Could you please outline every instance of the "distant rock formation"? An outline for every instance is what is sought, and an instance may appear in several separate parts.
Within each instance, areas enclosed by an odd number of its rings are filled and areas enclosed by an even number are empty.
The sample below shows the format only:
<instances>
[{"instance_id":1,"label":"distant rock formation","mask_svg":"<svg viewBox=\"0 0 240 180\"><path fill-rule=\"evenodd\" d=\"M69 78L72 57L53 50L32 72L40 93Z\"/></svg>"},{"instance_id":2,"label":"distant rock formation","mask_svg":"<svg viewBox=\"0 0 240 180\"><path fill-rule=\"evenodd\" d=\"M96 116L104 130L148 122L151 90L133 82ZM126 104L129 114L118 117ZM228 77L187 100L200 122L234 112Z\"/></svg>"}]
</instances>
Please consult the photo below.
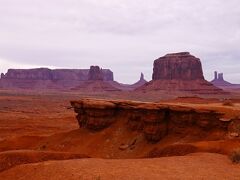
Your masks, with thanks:
<instances>
[{"instance_id":1,"label":"distant rock formation","mask_svg":"<svg viewBox=\"0 0 240 180\"><path fill-rule=\"evenodd\" d=\"M47 68L37 68L35 69L9 69L7 73L4 75L3 73L1 76L2 79L29 80L74 80L85 81L89 79L89 74L92 74L89 69L56 69L52 70ZM108 69L101 69L102 79L106 81L113 81L113 72ZM93 66L91 67L95 68L98 66ZM90 70L93 71L94 69Z\"/></svg>"},{"instance_id":2,"label":"distant rock formation","mask_svg":"<svg viewBox=\"0 0 240 180\"><path fill-rule=\"evenodd\" d=\"M111 83L115 88L120 89L123 91L133 91L138 88L139 88L147 83L148 82L144 79L144 75L145 74L141 73L139 81L135 82L137 83L131 84L125 84L119 83L115 81L112 81Z\"/></svg>"},{"instance_id":3,"label":"distant rock formation","mask_svg":"<svg viewBox=\"0 0 240 180\"><path fill-rule=\"evenodd\" d=\"M103 81L104 77L103 72L100 68L99 66L91 66L88 74L88 80L93 81L99 80Z\"/></svg>"},{"instance_id":4,"label":"distant rock formation","mask_svg":"<svg viewBox=\"0 0 240 180\"><path fill-rule=\"evenodd\" d=\"M189 52L180 52L182 53L178 53L168 54L154 61L153 75L152 78L154 80L204 80L203 72L202 70L202 66L200 60L192 55L191 56Z\"/></svg>"},{"instance_id":5,"label":"distant rock formation","mask_svg":"<svg viewBox=\"0 0 240 180\"><path fill-rule=\"evenodd\" d=\"M214 73L214 79L210 82L216 86L229 86L234 85L224 80L223 73L218 73L216 70Z\"/></svg>"},{"instance_id":6,"label":"distant rock formation","mask_svg":"<svg viewBox=\"0 0 240 180\"><path fill-rule=\"evenodd\" d=\"M144 79L144 75L145 74L141 73L140 80L132 85L130 86L134 89L139 88L147 83L148 82Z\"/></svg>"},{"instance_id":7,"label":"distant rock formation","mask_svg":"<svg viewBox=\"0 0 240 180\"><path fill-rule=\"evenodd\" d=\"M145 79L144 78L144 74L142 73L141 72L140 81L144 81Z\"/></svg>"},{"instance_id":8,"label":"distant rock formation","mask_svg":"<svg viewBox=\"0 0 240 180\"><path fill-rule=\"evenodd\" d=\"M224 89L240 89L240 84L233 84L229 82L224 80L224 74L222 73L218 73L216 70L214 73L214 78L211 82L214 86Z\"/></svg>"},{"instance_id":9,"label":"distant rock formation","mask_svg":"<svg viewBox=\"0 0 240 180\"><path fill-rule=\"evenodd\" d=\"M1 88L10 89L30 89L28 90L37 89L70 89L80 85L84 82L89 80L89 79L93 80L112 81L114 80L113 73L110 69L101 69L97 66L92 66L91 69L56 69L52 70L47 68L25 69L9 69L6 74L1 73L0 86Z\"/></svg>"},{"instance_id":10,"label":"distant rock formation","mask_svg":"<svg viewBox=\"0 0 240 180\"><path fill-rule=\"evenodd\" d=\"M160 90L165 91L183 91L192 93L197 94L212 94L225 93L222 90L214 86L208 82L204 79L202 67L200 59L192 55L188 52L182 52L178 53L168 54L154 61L154 66L153 70L152 81L146 84L142 87L136 90L141 90L146 92L149 91L156 91Z\"/></svg>"},{"instance_id":11,"label":"distant rock formation","mask_svg":"<svg viewBox=\"0 0 240 180\"><path fill-rule=\"evenodd\" d=\"M119 91L121 90L117 88L111 85L113 84L109 83L114 81L105 81L104 78L104 71L98 66L91 66L89 71L88 74L88 80L83 82L83 83L71 89L73 90L77 90L83 92L91 93L100 92L110 92Z\"/></svg>"}]
</instances>

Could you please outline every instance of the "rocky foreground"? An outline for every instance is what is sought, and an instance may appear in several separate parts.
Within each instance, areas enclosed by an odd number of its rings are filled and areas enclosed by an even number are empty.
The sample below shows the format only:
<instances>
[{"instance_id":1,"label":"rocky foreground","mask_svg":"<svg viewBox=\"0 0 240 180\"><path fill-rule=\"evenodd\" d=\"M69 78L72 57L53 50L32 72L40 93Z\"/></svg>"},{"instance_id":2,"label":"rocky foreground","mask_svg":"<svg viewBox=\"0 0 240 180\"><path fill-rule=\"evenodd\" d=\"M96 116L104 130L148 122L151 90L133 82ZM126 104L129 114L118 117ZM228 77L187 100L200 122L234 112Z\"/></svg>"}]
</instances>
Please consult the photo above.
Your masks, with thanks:
<instances>
[{"instance_id":1,"label":"rocky foreground","mask_svg":"<svg viewBox=\"0 0 240 180\"><path fill-rule=\"evenodd\" d=\"M150 142L157 142L170 134L188 134L187 128L191 128L195 129L195 132L212 132L210 131L228 132L229 127L231 122L237 121L238 123L239 120L230 119L226 120L223 117L224 114L212 110L195 108L187 106L173 105L157 103L152 103L129 101L112 100L90 99L84 99L77 101L72 101L71 104L77 114L78 112L77 118L80 127L85 127L92 130L101 130L110 126L117 121L125 121L129 130L142 132L147 140Z\"/></svg>"},{"instance_id":2,"label":"rocky foreground","mask_svg":"<svg viewBox=\"0 0 240 180\"><path fill-rule=\"evenodd\" d=\"M225 105L217 99L189 98L179 98L174 100L162 102L142 102L126 100L110 100L82 98L65 94L55 95L13 95L5 93L0 96L0 127L1 131L0 154L0 179L110 179L237 179L239 175L239 165L233 164L229 159L227 155L240 146L239 131L240 101L236 99L230 104ZM81 99L71 102L77 114L76 121L75 114L69 106L69 99Z\"/></svg>"}]
</instances>

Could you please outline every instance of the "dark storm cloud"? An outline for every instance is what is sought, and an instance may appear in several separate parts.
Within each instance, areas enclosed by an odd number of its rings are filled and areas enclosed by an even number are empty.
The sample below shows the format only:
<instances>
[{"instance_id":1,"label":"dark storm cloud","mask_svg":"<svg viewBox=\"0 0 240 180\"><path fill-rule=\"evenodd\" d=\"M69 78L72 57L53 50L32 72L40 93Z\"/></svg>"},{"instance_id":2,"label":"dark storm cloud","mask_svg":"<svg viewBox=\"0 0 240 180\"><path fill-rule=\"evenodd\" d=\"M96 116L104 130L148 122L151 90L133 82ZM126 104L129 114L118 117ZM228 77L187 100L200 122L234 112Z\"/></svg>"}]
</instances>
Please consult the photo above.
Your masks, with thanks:
<instances>
[{"instance_id":1,"label":"dark storm cloud","mask_svg":"<svg viewBox=\"0 0 240 180\"><path fill-rule=\"evenodd\" d=\"M240 83L239 71L240 67L239 59L240 55L238 48L240 44L240 8L238 0L231 0L227 1L221 0L202 1L188 0L174 0L170 1L156 0L101 0L20 0L0 0L0 62L4 60L5 65L2 71L9 65L19 66L22 64L32 66L74 67L85 68L93 64L97 64L105 68L110 68L114 71L117 80L128 82L133 82L137 80L141 71L145 73L149 80L151 76L153 60L170 52L185 51L189 51L196 56L201 58L203 65L206 78L211 80L214 69L225 72L225 77L232 81Z\"/></svg>"}]
</instances>

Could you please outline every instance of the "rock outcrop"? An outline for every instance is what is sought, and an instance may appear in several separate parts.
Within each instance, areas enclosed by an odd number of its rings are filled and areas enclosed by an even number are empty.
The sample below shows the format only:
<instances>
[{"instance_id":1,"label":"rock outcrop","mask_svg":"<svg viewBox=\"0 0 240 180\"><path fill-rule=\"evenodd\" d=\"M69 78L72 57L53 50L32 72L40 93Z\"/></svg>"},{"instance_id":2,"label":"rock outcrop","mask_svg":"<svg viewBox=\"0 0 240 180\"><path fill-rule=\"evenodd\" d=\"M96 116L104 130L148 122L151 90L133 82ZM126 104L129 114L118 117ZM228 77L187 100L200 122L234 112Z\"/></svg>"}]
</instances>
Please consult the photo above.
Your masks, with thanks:
<instances>
[{"instance_id":1,"label":"rock outcrop","mask_svg":"<svg viewBox=\"0 0 240 180\"><path fill-rule=\"evenodd\" d=\"M132 91L136 90L136 89L141 87L147 83L147 82L144 77L144 75L145 74L141 73L139 81L135 82L137 83L131 84L125 84L119 83L115 81L112 81L111 83L113 87L114 85L114 87L123 91Z\"/></svg>"},{"instance_id":2,"label":"rock outcrop","mask_svg":"<svg viewBox=\"0 0 240 180\"><path fill-rule=\"evenodd\" d=\"M120 91L120 89L114 87L111 82L115 82L113 81L105 81L104 78L104 73L102 69L101 70L99 66L91 66L89 71L88 74L88 80L83 82L83 83L78 86L75 87L71 89L73 90L77 90L83 92L91 93L100 92L109 92Z\"/></svg>"},{"instance_id":3,"label":"rock outcrop","mask_svg":"<svg viewBox=\"0 0 240 180\"><path fill-rule=\"evenodd\" d=\"M85 128L96 131L101 130L110 126L114 123L118 121L122 121L126 122L126 126L128 126L129 130L142 132L148 141L152 142L156 142L160 140L169 134L173 133L189 135L192 131L188 131L189 127L190 128L194 129L194 133L202 131L203 132L207 132L212 130L227 131L230 122L221 121L222 114L219 113L212 110L201 110L190 107L155 103L145 103L141 102L109 100L91 99L84 99L77 101L72 101L71 104L77 114L77 119L80 127Z\"/></svg>"},{"instance_id":4,"label":"rock outcrop","mask_svg":"<svg viewBox=\"0 0 240 180\"><path fill-rule=\"evenodd\" d=\"M139 88L147 83L147 82L144 77L144 75L145 74L141 73L140 80L135 83L132 85L130 86L134 89L135 89Z\"/></svg>"},{"instance_id":5,"label":"rock outcrop","mask_svg":"<svg viewBox=\"0 0 240 180\"><path fill-rule=\"evenodd\" d=\"M202 66L200 60L187 52L168 54L154 61L154 66L153 70L152 81L148 83L142 87L136 90L142 90L146 92L149 91L156 91L160 90L165 91L184 91L189 93L200 94L223 94L224 92L220 89L214 86L210 83L205 80L203 75Z\"/></svg>"},{"instance_id":6,"label":"rock outcrop","mask_svg":"<svg viewBox=\"0 0 240 180\"><path fill-rule=\"evenodd\" d=\"M153 75L152 78L154 80L204 80L203 74L202 67L200 60L192 55L188 52L184 52L180 53L168 54L154 61Z\"/></svg>"},{"instance_id":7,"label":"rock outcrop","mask_svg":"<svg viewBox=\"0 0 240 180\"><path fill-rule=\"evenodd\" d=\"M3 79L4 77L4 73L1 73L1 77L0 78Z\"/></svg>"},{"instance_id":8,"label":"rock outcrop","mask_svg":"<svg viewBox=\"0 0 240 180\"><path fill-rule=\"evenodd\" d=\"M214 73L214 78L211 82L214 86L224 89L240 89L240 84L233 84L225 80L224 79L224 74L222 73L218 73L216 70Z\"/></svg>"},{"instance_id":9,"label":"rock outcrop","mask_svg":"<svg viewBox=\"0 0 240 180\"><path fill-rule=\"evenodd\" d=\"M112 71L108 69L101 69L97 66L92 66L91 69L56 69L52 70L47 68L27 69L9 69L6 74L1 73L0 86L1 88L5 88L10 89L14 88L27 89L31 90L32 89L70 89L83 84L83 82L91 80L113 81L114 80Z\"/></svg>"},{"instance_id":10,"label":"rock outcrop","mask_svg":"<svg viewBox=\"0 0 240 180\"><path fill-rule=\"evenodd\" d=\"M1 75L1 79L6 79L25 80L74 80L85 81L89 79L89 73L91 76L92 72L89 71L94 71L94 69L98 68L101 75L101 79L107 81L113 81L113 72L108 69L101 69L97 66L91 66L92 70L90 69L56 69L52 70L47 68L25 69L9 69L7 73L5 75L3 74Z\"/></svg>"},{"instance_id":11,"label":"rock outcrop","mask_svg":"<svg viewBox=\"0 0 240 180\"><path fill-rule=\"evenodd\" d=\"M96 81L98 80L103 81L104 79L103 72L100 68L99 66L91 66L88 74L88 80L91 81Z\"/></svg>"}]
</instances>

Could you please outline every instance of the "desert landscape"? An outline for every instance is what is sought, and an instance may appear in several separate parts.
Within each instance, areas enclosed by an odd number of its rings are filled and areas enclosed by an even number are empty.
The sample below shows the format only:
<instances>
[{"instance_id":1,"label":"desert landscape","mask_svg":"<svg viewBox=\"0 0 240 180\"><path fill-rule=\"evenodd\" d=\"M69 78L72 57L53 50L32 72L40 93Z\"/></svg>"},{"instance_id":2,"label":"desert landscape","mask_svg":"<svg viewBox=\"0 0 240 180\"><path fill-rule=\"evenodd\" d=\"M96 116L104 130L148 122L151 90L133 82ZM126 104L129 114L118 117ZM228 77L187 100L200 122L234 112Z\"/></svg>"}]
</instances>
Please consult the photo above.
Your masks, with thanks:
<instances>
[{"instance_id":1,"label":"desert landscape","mask_svg":"<svg viewBox=\"0 0 240 180\"><path fill-rule=\"evenodd\" d=\"M147 82L142 73L139 81L131 86L114 81L112 70L104 70L96 66L91 66L89 70L55 70L41 69L9 70L7 74L2 74L0 81L0 179L6 180L19 179L140 179L239 179L240 175L239 155L240 141L240 91L236 88L222 89L205 80L200 59L186 52L168 54L154 61L152 81Z\"/></svg>"},{"instance_id":2,"label":"desert landscape","mask_svg":"<svg viewBox=\"0 0 240 180\"><path fill-rule=\"evenodd\" d=\"M76 0L0 0L0 180L240 180L240 50L240 11L239 0L203 0L199 1L187 0Z\"/></svg>"}]
</instances>

